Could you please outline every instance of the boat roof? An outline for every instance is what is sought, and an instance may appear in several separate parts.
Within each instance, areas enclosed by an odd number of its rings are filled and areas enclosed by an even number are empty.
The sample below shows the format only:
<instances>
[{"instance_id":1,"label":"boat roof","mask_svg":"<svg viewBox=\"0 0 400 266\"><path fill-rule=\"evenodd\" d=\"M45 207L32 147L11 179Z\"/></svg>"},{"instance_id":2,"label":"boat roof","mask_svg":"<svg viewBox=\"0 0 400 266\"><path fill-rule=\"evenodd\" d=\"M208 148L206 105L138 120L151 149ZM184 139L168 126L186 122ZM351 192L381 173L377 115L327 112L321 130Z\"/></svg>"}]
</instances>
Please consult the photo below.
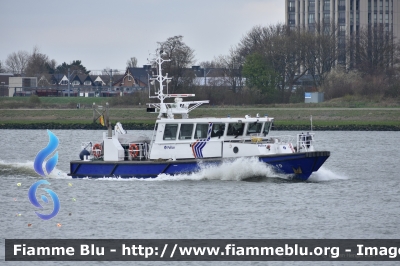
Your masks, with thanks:
<instances>
[{"instance_id":1,"label":"boat roof","mask_svg":"<svg viewBox=\"0 0 400 266\"><path fill-rule=\"evenodd\" d=\"M173 124L180 123L207 123L211 122L216 123L234 123L259 122L272 122L275 118L267 117L227 117L223 118L207 117L204 117L200 118L194 118L182 119L180 118L176 119L162 118L158 120L156 120L156 123L169 123Z\"/></svg>"}]
</instances>

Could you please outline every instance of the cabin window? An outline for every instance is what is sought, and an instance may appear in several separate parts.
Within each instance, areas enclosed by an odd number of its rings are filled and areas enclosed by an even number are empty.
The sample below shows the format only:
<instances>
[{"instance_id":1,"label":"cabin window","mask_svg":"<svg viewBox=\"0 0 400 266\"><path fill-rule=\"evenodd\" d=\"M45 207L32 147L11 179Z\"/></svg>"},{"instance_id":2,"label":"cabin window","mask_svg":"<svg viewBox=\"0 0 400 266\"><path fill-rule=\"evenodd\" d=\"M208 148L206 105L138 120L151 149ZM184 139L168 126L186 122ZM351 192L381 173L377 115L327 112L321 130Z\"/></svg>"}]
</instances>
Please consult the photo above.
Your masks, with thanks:
<instances>
[{"instance_id":1,"label":"cabin window","mask_svg":"<svg viewBox=\"0 0 400 266\"><path fill-rule=\"evenodd\" d=\"M179 139L182 140L190 139L192 138L192 134L194 125L192 124L181 124L179 135Z\"/></svg>"},{"instance_id":2,"label":"cabin window","mask_svg":"<svg viewBox=\"0 0 400 266\"><path fill-rule=\"evenodd\" d=\"M269 132L271 124L270 122L266 122L264 128L263 133L265 137Z\"/></svg>"},{"instance_id":3,"label":"cabin window","mask_svg":"<svg viewBox=\"0 0 400 266\"><path fill-rule=\"evenodd\" d=\"M207 124L197 124L196 127L194 138L197 139L206 139L207 137L208 130L209 126L208 122Z\"/></svg>"},{"instance_id":4,"label":"cabin window","mask_svg":"<svg viewBox=\"0 0 400 266\"><path fill-rule=\"evenodd\" d=\"M255 123L250 123L249 122L247 131L246 135L256 135L260 133L261 133L261 129L263 124L262 123L254 122Z\"/></svg>"},{"instance_id":5,"label":"cabin window","mask_svg":"<svg viewBox=\"0 0 400 266\"><path fill-rule=\"evenodd\" d=\"M176 140L176 136L177 132L178 124L166 124L165 127L164 133L163 140Z\"/></svg>"},{"instance_id":6,"label":"cabin window","mask_svg":"<svg viewBox=\"0 0 400 266\"><path fill-rule=\"evenodd\" d=\"M224 135L225 125L225 123L213 123L211 134L211 137L220 137Z\"/></svg>"},{"instance_id":7,"label":"cabin window","mask_svg":"<svg viewBox=\"0 0 400 266\"><path fill-rule=\"evenodd\" d=\"M229 123L228 127L227 136L238 136L243 134L244 126L246 124L242 123Z\"/></svg>"}]
</instances>

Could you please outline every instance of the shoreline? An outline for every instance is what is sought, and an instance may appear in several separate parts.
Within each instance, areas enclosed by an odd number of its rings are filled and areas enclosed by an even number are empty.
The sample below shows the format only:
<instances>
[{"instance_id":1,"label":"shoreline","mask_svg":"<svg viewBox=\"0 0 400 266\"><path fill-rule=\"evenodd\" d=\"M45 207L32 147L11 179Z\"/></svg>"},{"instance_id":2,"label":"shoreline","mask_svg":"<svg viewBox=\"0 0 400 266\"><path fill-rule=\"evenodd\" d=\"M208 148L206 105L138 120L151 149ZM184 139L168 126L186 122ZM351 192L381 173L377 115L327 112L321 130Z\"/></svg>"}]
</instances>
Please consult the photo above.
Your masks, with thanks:
<instances>
[{"instance_id":1,"label":"shoreline","mask_svg":"<svg viewBox=\"0 0 400 266\"><path fill-rule=\"evenodd\" d=\"M107 128L97 123L64 123L48 122L26 123L9 123L0 122L0 129L21 129L25 130L38 129L49 129L72 130L105 130ZM313 131L400 131L400 125L381 125L377 124L373 125L369 124L361 125L352 124L344 125L337 125L333 124L331 125L313 125ZM283 125L275 124L273 130L276 131L310 131L310 125ZM154 130L154 124L142 123L133 123L125 122L127 123L122 123L125 130Z\"/></svg>"},{"instance_id":2,"label":"shoreline","mask_svg":"<svg viewBox=\"0 0 400 266\"><path fill-rule=\"evenodd\" d=\"M275 118L274 126L274 130L305 131L310 131L310 122L311 116L313 121L313 130L320 131L400 131L400 108L310 108L306 109L300 108L261 108L257 107L251 108L241 107L229 108L210 107L206 108L198 108L192 112L190 116L200 118L227 117L242 117L244 114L253 115L260 114ZM92 123L94 114L92 109L22 109L12 110L0 109L0 129L60 129L107 130L98 123ZM121 109L115 108L110 111L110 120L114 126L116 121L120 121L126 130L153 130L156 117L155 113L148 113L145 108L139 108ZM100 116L96 112L96 117Z\"/></svg>"}]
</instances>

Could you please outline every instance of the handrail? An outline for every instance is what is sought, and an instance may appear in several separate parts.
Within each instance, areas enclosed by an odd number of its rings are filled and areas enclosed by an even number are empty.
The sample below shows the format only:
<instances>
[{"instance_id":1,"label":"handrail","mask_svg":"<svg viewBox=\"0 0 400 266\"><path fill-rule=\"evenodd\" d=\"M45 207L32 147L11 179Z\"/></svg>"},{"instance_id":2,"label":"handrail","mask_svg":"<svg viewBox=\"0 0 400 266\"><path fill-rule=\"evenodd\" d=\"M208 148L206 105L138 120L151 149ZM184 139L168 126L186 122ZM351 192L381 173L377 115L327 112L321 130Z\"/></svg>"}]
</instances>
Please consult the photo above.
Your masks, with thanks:
<instances>
[{"instance_id":1,"label":"handrail","mask_svg":"<svg viewBox=\"0 0 400 266\"><path fill-rule=\"evenodd\" d=\"M149 151L148 151L147 155L147 159L149 159L151 154L152 148L154 144L155 140L156 132L157 123L155 123L155 124L152 136L150 143Z\"/></svg>"},{"instance_id":2,"label":"handrail","mask_svg":"<svg viewBox=\"0 0 400 266\"><path fill-rule=\"evenodd\" d=\"M314 137L315 133L309 133L305 134L301 133L303 134L297 134L297 151L299 152L306 151L306 152L311 150L311 146L312 148L315 140L314 139Z\"/></svg>"}]
</instances>

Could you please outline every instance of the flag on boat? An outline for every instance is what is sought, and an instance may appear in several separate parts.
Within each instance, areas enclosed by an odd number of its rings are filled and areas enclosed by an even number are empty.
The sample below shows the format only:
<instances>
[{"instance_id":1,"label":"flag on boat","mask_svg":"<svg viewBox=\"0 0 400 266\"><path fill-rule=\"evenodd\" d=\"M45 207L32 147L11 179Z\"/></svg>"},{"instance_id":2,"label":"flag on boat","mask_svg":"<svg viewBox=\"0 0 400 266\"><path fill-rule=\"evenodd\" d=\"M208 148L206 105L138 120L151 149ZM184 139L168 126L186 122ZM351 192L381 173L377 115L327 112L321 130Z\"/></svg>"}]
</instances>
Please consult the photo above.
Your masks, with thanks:
<instances>
[{"instance_id":1,"label":"flag on boat","mask_svg":"<svg viewBox=\"0 0 400 266\"><path fill-rule=\"evenodd\" d=\"M104 126L105 126L104 120L104 116L102 114L99 119L101 125Z\"/></svg>"}]
</instances>

